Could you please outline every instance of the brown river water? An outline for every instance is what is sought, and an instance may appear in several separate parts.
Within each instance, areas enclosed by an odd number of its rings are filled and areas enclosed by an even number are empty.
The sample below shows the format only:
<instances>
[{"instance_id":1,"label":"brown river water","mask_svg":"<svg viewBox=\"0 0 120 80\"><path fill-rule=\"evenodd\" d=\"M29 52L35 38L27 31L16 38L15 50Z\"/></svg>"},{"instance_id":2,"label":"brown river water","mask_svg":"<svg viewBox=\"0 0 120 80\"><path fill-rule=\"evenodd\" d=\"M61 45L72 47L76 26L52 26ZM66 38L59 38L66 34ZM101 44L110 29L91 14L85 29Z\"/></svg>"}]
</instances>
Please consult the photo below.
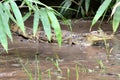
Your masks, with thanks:
<instances>
[{"instance_id":1,"label":"brown river water","mask_svg":"<svg viewBox=\"0 0 120 80\"><path fill-rule=\"evenodd\" d=\"M80 46L71 46L65 45L61 47L61 48L56 45L51 44L47 43L43 43L31 42L19 36L13 36L14 41L12 44L9 40L9 53L4 52L1 46L0 51L1 51L0 58L0 80L38 80L38 75L37 72L40 72L39 75L41 77L39 80L120 80L120 46L119 44L120 40L119 35L120 37L119 30L117 35L115 35L115 39L109 41L110 44L111 42L111 47L107 49L109 53L106 52L105 46L93 46L85 47L81 48ZM71 24L73 28L73 32L82 33L88 32L90 27L91 21L87 20L72 20ZM104 31L110 33L111 35L112 31L111 24L109 23L103 22L101 26L101 27ZM31 18L25 22L27 27L32 27L32 20ZM69 27L68 27L63 24L61 24L62 29L67 30L69 30ZM26 73L25 69L31 74L33 79L28 79L30 78L28 74ZM96 24L93 28L93 30L97 30L99 24ZM37 61L36 58L35 58L37 55ZM36 63L39 62L38 64Z\"/></svg>"}]
</instances>

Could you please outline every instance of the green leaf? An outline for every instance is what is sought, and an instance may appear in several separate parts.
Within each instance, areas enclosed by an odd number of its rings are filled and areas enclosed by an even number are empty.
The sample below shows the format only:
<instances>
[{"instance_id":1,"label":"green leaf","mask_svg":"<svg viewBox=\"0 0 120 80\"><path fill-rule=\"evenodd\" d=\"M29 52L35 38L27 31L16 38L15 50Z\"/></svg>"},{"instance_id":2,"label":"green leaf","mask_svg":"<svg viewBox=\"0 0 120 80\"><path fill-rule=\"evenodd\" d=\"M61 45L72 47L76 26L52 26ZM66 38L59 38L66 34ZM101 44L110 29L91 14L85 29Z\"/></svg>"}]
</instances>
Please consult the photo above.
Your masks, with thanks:
<instances>
[{"instance_id":1,"label":"green leaf","mask_svg":"<svg viewBox=\"0 0 120 80\"><path fill-rule=\"evenodd\" d=\"M20 11L16 3L12 0L11 0L10 4L13 12L17 21L17 24L23 32L25 35L25 29L23 19Z\"/></svg>"},{"instance_id":2,"label":"green leaf","mask_svg":"<svg viewBox=\"0 0 120 80\"><path fill-rule=\"evenodd\" d=\"M6 12L1 8L3 7L4 8L2 4L0 4L0 11L1 21L4 27L5 31L5 32L11 40L12 42L12 35L8 24L9 18L9 17Z\"/></svg>"},{"instance_id":3,"label":"green leaf","mask_svg":"<svg viewBox=\"0 0 120 80\"><path fill-rule=\"evenodd\" d=\"M16 21L13 16L11 12L10 14L10 5L8 3L4 3L4 9L7 14L11 19L13 21L16 23Z\"/></svg>"},{"instance_id":4,"label":"green leaf","mask_svg":"<svg viewBox=\"0 0 120 80\"><path fill-rule=\"evenodd\" d=\"M27 0L25 0L25 2L27 5L30 11L33 9L34 11L34 8L32 2L31 2Z\"/></svg>"},{"instance_id":5,"label":"green leaf","mask_svg":"<svg viewBox=\"0 0 120 80\"><path fill-rule=\"evenodd\" d=\"M81 5L81 12L83 18L85 15L83 7Z\"/></svg>"},{"instance_id":6,"label":"green leaf","mask_svg":"<svg viewBox=\"0 0 120 80\"><path fill-rule=\"evenodd\" d=\"M61 13L66 12L67 9L71 6L72 2L71 0L66 0L61 4L65 4L61 6L63 6L63 7L60 12Z\"/></svg>"},{"instance_id":7,"label":"green leaf","mask_svg":"<svg viewBox=\"0 0 120 80\"><path fill-rule=\"evenodd\" d=\"M23 0L22 2L21 0L21 4L20 7L23 7L25 5L25 1L27 0Z\"/></svg>"},{"instance_id":8,"label":"green leaf","mask_svg":"<svg viewBox=\"0 0 120 80\"><path fill-rule=\"evenodd\" d=\"M6 50L7 53L8 51L8 44L6 35L4 31L5 31L3 27L1 15L0 18L0 42L5 50Z\"/></svg>"},{"instance_id":9,"label":"green leaf","mask_svg":"<svg viewBox=\"0 0 120 80\"><path fill-rule=\"evenodd\" d=\"M56 36L56 37L58 41L59 46L61 46L62 41L62 37L60 25L55 15L54 16L54 11L49 9L47 9L47 12L52 26L55 32Z\"/></svg>"},{"instance_id":10,"label":"green leaf","mask_svg":"<svg viewBox=\"0 0 120 80\"><path fill-rule=\"evenodd\" d=\"M110 4L112 0L105 0L102 5L101 5L97 11L97 12L93 20L92 19L92 23L91 27L94 25L103 14Z\"/></svg>"},{"instance_id":11,"label":"green leaf","mask_svg":"<svg viewBox=\"0 0 120 80\"><path fill-rule=\"evenodd\" d=\"M28 14L27 12L23 18L23 21L25 21L31 16L31 12L28 12Z\"/></svg>"},{"instance_id":12,"label":"green leaf","mask_svg":"<svg viewBox=\"0 0 120 80\"><path fill-rule=\"evenodd\" d=\"M116 0L116 2L119 2L120 0Z\"/></svg>"},{"instance_id":13,"label":"green leaf","mask_svg":"<svg viewBox=\"0 0 120 80\"><path fill-rule=\"evenodd\" d=\"M40 18L42 22L45 33L47 36L49 41L51 41L51 31L49 18L47 12L45 8L41 8L40 11L41 18L40 16Z\"/></svg>"},{"instance_id":14,"label":"green leaf","mask_svg":"<svg viewBox=\"0 0 120 80\"><path fill-rule=\"evenodd\" d=\"M112 18L112 16L115 12L117 7L119 7L120 6L120 2L116 2L116 3L113 8L112 11L111 16Z\"/></svg>"},{"instance_id":15,"label":"green leaf","mask_svg":"<svg viewBox=\"0 0 120 80\"><path fill-rule=\"evenodd\" d=\"M113 32L117 32L115 31L118 29L120 21L120 7L117 7L113 17Z\"/></svg>"},{"instance_id":16,"label":"green leaf","mask_svg":"<svg viewBox=\"0 0 120 80\"><path fill-rule=\"evenodd\" d=\"M5 22L7 23L3 23L5 31L8 36L11 40L12 41L13 41L12 36L9 25L8 22L9 24L9 20L6 19L8 18L4 19L6 18L3 19L2 17L3 21L3 22L7 21ZM5 13L4 16L5 14L4 18L5 17L9 16Z\"/></svg>"},{"instance_id":17,"label":"green leaf","mask_svg":"<svg viewBox=\"0 0 120 80\"><path fill-rule=\"evenodd\" d=\"M55 15L59 17L63 20L64 24L69 25L68 27L69 27L72 32L72 27L70 22L60 13L57 11L53 9L55 13Z\"/></svg>"},{"instance_id":18,"label":"green leaf","mask_svg":"<svg viewBox=\"0 0 120 80\"><path fill-rule=\"evenodd\" d=\"M37 4L44 6L48 8L49 7L38 0L29 0L29 2Z\"/></svg>"},{"instance_id":19,"label":"green leaf","mask_svg":"<svg viewBox=\"0 0 120 80\"><path fill-rule=\"evenodd\" d=\"M85 7L86 13L88 13L90 2L90 0L85 0Z\"/></svg>"},{"instance_id":20,"label":"green leaf","mask_svg":"<svg viewBox=\"0 0 120 80\"><path fill-rule=\"evenodd\" d=\"M33 31L34 37L38 29L39 19L39 10L37 8L35 11L33 24Z\"/></svg>"}]
</instances>

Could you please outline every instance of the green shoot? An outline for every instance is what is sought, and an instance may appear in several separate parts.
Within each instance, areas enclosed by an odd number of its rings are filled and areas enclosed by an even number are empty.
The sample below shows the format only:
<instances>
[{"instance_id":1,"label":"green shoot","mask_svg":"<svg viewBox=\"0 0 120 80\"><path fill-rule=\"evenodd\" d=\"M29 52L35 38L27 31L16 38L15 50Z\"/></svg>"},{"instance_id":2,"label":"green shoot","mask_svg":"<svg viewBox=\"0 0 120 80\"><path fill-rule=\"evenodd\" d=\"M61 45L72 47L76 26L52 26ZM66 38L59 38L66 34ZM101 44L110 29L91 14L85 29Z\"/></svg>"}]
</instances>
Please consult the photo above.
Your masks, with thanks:
<instances>
[{"instance_id":1,"label":"green shoot","mask_svg":"<svg viewBox=\"0 0 120 80\"><path fill-rule=\"evenodd\" d=\"M77 64L76 65L75 69L76 67L76 80L79 80L79 68Z\"/></svg>"},{"instance_id":2,"label":"green shoot","mask_svg":"<svg viewBox=\"0 0 120 80\"><path fill-rule=\"evenodd\" d=\"M67 72L68 80L70 80L70 70L71 69L67 68Z\"/></svg>"}]
</instances>

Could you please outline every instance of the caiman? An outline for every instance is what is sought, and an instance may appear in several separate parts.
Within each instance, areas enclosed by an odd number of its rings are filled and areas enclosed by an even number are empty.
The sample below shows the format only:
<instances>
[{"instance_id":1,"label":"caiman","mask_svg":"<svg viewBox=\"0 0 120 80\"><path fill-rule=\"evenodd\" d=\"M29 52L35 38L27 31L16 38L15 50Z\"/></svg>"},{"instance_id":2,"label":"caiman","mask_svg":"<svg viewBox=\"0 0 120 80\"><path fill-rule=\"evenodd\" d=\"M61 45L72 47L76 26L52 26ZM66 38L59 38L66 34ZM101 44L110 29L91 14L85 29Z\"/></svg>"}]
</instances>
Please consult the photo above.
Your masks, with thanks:
<instances>
[{"instance_id":1,"label":"caiman","mask_svg":"<svg viewBox=\"0 0 120 80\"><path fill-rule=\"evenodd\" d=\"M101 30L95 31L93 31L89 33L76 33L71 31L63 30L62 31L62 43L65 44L73 45L74 43L74 45L89 46L93 45L95 42L100 41L108 40L113 38L113 35L112 34L110 35L107 34ZM26 34L23 34L23 33L18 26L14 25L11 26L11 31L18 34L19 35L23 36L25 38L34 40L37 39L38 41L47 42L48 42L47 36L46 36L44 31L38 31L35 36L33 36L33 32L31 28L25 27L26 29ZM54 31L52 31L51 43L57 43L57 42Z\"/></svg>"}]
</instances>

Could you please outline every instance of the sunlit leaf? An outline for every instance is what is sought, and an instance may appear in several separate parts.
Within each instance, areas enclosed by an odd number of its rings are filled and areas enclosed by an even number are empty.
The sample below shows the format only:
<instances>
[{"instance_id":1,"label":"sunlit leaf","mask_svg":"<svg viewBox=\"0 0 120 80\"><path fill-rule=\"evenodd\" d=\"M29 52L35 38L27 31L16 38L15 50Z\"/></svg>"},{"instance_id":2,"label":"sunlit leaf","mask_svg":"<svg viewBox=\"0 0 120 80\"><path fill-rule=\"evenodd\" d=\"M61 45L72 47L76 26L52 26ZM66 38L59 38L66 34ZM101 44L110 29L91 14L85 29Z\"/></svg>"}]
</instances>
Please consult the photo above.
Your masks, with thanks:
<instances>
[{"instance_id":1,"label":"sunlit leaf","mask_svg":"<svg viewBox=\"0 0 120 80\"><path fill-rule=\"evenodd\" d=\"M30 11L33 10L34 10L33 3L28 0L25 0L25 2L27 5Z\"/></svg>"},{"instance_id":2,"label":"sunlit leaf","mask_svg":"<svg viewBox=\"0 0 120 80\"><path fill-rule=\"evenodd\" d=\"M25 35L25 31L23 19L20 11L17 5L14 1L11 0L10 4L13 12L17 21L17 24L23 32Z\"/></svg>"},{"instance_id":3,"label":"sunlit leaf","mask_svg":"<svg viewBox=\"0 0 120 80\"><path fill-rule=\"evenodd\" d=\"M1 35L0 35L0 42L3 47L6 50L6 52L8 52L8 42L7 42L7 38L6 35L4 33L6 33L1 30L0 30L0 33ZM0 28L1 29L1 28Z\"/></svg>"},{"instance_id":4,"label":"sunlit leaf","mask_svg":"<svg viewBox=\"0 0 120 80\"><path fill-rule=\"evenodd\" d=\"M9 18L9 17L5 11L3 9L4 7L1 3L0 5L0 11L1 21L4 27L5 32L11 40L12 42L12 37L10 29L8 24Z\"/></svg>"},{"instance_id":5,"label":"sunlit leaf","mask_svg":"<svg viewBox=\"0 0 120 80\"><path fill-rule=\"evenodd\" d=\"M51 41L51 32L50 23L47 12L45 8L41 8L40 11L41 18L40 16L40 18L42 22L44 30L47 36L49 41Z\"/></svg>"},{"instance_id":6,"label":"sunlit leaf","mask_svg":"<svg viewBox=\"0 0 120 80\"><path fill-rule=\"evenodd\" d=\"M33 31L34 37L38 29L39 19L39 10L37 8L35 11L33 24Z\"/></svg>"},{"instance_id":7,"label":"sunlit leaf","mask_svg":"<svg viewBox=\"0 0 120 80\"><path fill-rule=\"evenodd\" d=\"M111 16L112 18L112 16L115 12L117 7L119 7L120 6L120 2L117 2L113 8L112 11Z\"/></svg>"},{"instance_id":8,"label":"sunlit leaf","mask_svg":"<svg viewBox=\"0 0 120 80\"><path fill-rule=\"evenodd\" d=\"M59 46L61 46L62 38L60 25L55 15L54 14L53 10L47 10L48 15L52 26L55 32L56 36L56 37L58 41Z\"/></svg>"},{"instance_id":9,"label":"sunlit leaf","mask_svg":"<svg viewBox=\"0 0 120 80\"><path fill-rule=\"evenodd\" d=\"M116 0L117 4L120 0Z\"/></svg>"},{"instance_id":10,"label":"sunlit leaf","mask_svg":"<svg viewBox=\"0 0 120 80\"><path fill-rule=\"evenodd\" d=\"M5 23L4 24L5 31L8 36L11 40L12 41L13 41L12 36L9 25L8 22L9 24L9 20L5 19L2 20L7 22ZM4 15L7 16L6 12Z\"/></svg>"},{"instance_id":11,"label":"sunlit leaf","mask_svg":"<svg viewBox=\"0 0 120 80\"><path fill-rule=\"evenodd\" d=\"M120 21L120 7L117 7L115 13L114 11L113 22L113 33L114 31L115 33L118 28Z\"/></svg>"},{"instance_id":12,"label":"sunlit leaf","mask_svg":"<svg viewBox=\"0 0 120 80\"><path fill-rule=\"evenodd\" d=\"M21 7L23 7L25 5L25 1L27 0L22 0L24 1L20 1L22 2L20 6Z\"/></svg>"},{"instance_id":13,"label":"sunlit leaf","mask_svg":"<svg viewBox=\"0 0 120 80\"><path fill-rule=\"evenodd\" d=\"M31 16L31 12L28 12L28 14L27 12L23 18L23 21L25 21Z\"/></svg>"},{"instance_id":14,"label":"sunlit leaf","mask_svg":"<svg viewBox=\"0 0 120 80\"><path fill-rule=\"evenodd\" d=\"M6 35L4 31L5 31L3 27L1 15L0 18L0 42L5 50L6 50L7 53L8 49L8 44Z\"/></svg>"},{"instance_id":15,"label":"sunlit leaf","mask_svg":"<svg viewBox=\"0 0 120 80\"><path fill-rule=\"evenodd\" d=\"M92 19L92 23L91 27L94 25L103 14L110 4L112 0L105 0L102 5L100 5L99 9L98 9L96 14L93 20Z\"/></svg>"},{"instance_id":16,"label":"sunlit leaf","mask_svg":"<svg viewBox=\"0 0 120 80\"><path fill-rule=\"evenodd\" d=\"M7 16L8 16L5 12L2 16L2 19L5 31L8 36L11 40L12 42L12 36L9 25L8 26L8 21ZM4 18L5 17L7 18ZM6 22L6 23L5 24L5 22Z\"/></svg>"},{"instance_id":17,"label":"sunlit leaf","mask_svg":"<svg viewBox=\"0 0 120 80\"><path fill-rule=\"evenodd\" d=\"M4 3L4 9L7 14L10 18L10 19L16 23L16 21L13 16L11 12L10 14L10 5L8 3Z\"/></svg>"}]
</instances>

